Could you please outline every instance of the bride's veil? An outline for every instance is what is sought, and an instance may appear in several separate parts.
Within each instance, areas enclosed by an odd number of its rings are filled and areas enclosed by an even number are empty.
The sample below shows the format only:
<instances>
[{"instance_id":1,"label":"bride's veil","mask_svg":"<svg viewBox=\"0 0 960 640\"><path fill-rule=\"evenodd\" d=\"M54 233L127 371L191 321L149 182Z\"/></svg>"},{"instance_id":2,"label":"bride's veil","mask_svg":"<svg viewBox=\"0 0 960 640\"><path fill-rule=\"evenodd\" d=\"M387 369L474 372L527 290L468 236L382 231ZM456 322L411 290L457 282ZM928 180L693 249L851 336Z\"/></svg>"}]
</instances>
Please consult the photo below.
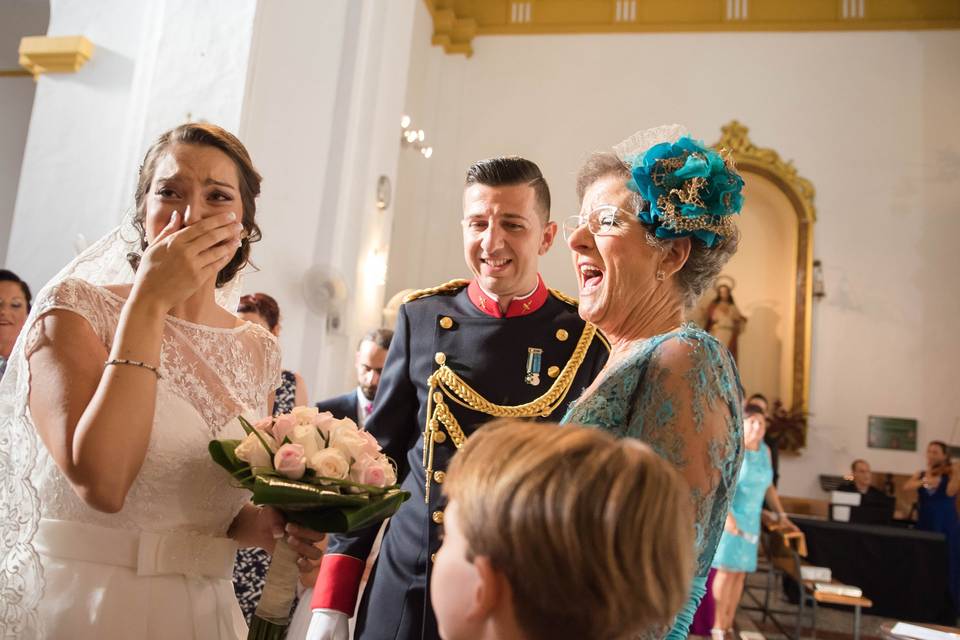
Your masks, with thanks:
<instances>
[{"instance_id":1,"label":"bride's veil","mask_svg":"<svg viewBox=\"0 0 960 640\"><path fill-rule=\"evenodd\" d=\"M128 259L128 254L141 252L140 235L129 219L78 255L41 289L12 351L0 387L0 638L42 638L37 609L44 587L43 570L33 541L40 518L39 496L31 477L41 451L41 444L29 415L28 406L30 375L25 350L32 326L52 305L51 290L67 278L78 278L95 285L132 283L135 273ZM231 313L235 312L239 301L241 276L239 274L216 292L217 302Z\"/></svg>"}]
</instances>

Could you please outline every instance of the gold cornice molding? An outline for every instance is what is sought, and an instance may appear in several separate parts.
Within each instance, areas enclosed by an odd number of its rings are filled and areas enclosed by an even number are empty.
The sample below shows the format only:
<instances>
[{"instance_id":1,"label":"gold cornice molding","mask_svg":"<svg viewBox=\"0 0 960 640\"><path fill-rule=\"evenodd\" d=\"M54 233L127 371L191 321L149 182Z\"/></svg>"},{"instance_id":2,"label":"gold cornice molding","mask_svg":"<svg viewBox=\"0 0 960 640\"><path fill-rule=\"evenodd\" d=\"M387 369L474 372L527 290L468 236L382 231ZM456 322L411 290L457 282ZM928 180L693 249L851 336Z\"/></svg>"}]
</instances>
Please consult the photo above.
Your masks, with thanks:
<instances>
[{"instance_id":1,"label":"gold cornice molding","mask_svg":"<svg viewBox=\"0 0 960 640\"><path fill-rule=\"evenodd\" d=\"M798 175L797 170L791 161L784 161L774 149L757 147L749 138L749 129L736 119L721 128L722 136L713 147L727 149L733 154L737 167L764 174L772 179L789 197L797 210L802 223L813 222L817 219L814 205L815 189L810 181Z\"/></svg>"},{"instance_id":2,"label":"gold cornice molding","mask_svg":"<svg viewBox=\"0 0 960 640\"><path fill-rule=\"evenodd\" d=\"M626 0L424 0L434 22L433 44L442 45L447 53L473 55L472 41L475 36L492 35L518 35L676 32L837 31L960 29L960 0Z\"/></svg>"},{"instance_id":3,"label":"gold cornice molding","mask_svg":"<svg viewBox=\"0 0 960 640\"><path fill-rule=\"evenodd\" d=\"M83 36L61 36L57 37L43 36L28 36L21 39L19 50L19 64L36 78L42 73L70 73L78 71L92 56L94 51L94 45Z\"/></svg>"},{"instance_id":4,"label":"gold cornice molding","mask_svg":"<svg viewBox=\"0 0 960 640\"><path fill-rule=\"evenodd\" d=\"M811 182L799 175L792 162L783 160L775 149L758 147L749 139L749 129L735 119L721 128L721 137L713 147L730 151L738 170L742 173L752 173L768 180L784 193L794 209L798 220L797 234L795 309L793 324L793 334L792 397L787 405L793 412L804 414L808 411L812 345L813 263L813 225L816 220L816 210L814 204L815 188Z\"/></svg>"},{"instance_id":5,"label":"gold cornice molding","mask_svg":"<svg viewBox=\"0 0 960 640\"><path fill-rule=\"evenodd\" d=\"M442 0L425 0L426 5L433 19L434 28L431 43L436 46L442 46L447 54L462 54L469 58L473 55L472 41L477 32L477 24L475 20L465 17L460 17L452 7L446 6L454 3Z\"/></svg>"}]
</instances>

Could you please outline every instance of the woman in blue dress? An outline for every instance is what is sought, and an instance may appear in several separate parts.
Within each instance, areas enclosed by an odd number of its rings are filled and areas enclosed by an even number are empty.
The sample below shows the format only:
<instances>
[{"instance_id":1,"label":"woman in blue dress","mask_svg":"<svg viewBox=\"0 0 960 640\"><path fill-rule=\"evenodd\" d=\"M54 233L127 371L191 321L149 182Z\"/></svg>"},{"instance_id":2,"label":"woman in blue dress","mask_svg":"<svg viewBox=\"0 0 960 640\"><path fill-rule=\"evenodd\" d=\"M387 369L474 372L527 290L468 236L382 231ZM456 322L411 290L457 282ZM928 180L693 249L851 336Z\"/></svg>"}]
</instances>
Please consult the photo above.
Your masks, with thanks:
<instances>
[{"instance_id":1,"label":"woman in blue dress","mask_svg":"<svg viewBox=\"0 0 960 640\"><path fill-rule=\"evenodd\" d=\"M953 602L957 605L960 592L960 529L956 504L957 496L960 491L960 462L951 462L946 443L939 441L933 441L928 444L926 455L927 461L927 470L916 472L904 485L905 490L918 490L918 516L917 529L941 533L946 537L948 556L948 570L949 586Z\"/></svg>"},{"instance_id":2,"label":"woman in blue dress","mask_svg":"<svg viewBox=\"0 0 960 640\"><path fill-rule=\"evenodd\" d=\"M724 530L713 561L713 566L716 571L712 587L712 594L716 602L715 619L710 635L716 640L721 640L727 631L732 628L736 610L741 597L746 574L755 572L757 563L757 545L760 535L761 515L765 499L777 512L777 521L782 528L797 529L786 516L773 483L773 471L769 449L763 441L766 429L766 420L762 407L751 404L744 409L744 459L738 478L732 504L725 520Z\"/></svg>"},{"instance_id":3,"label":"woman in blue dress","mask_svg":"<svg viewBox=\"0 0 960 640\"><path fill-rule=\"evenodd\" d=\"M742 456L741 386L733 357L717 340L685 320L685 314L707 289L734 251L739 237L731 216L740 210L742 181L728 160L687 136L676 125L638 134L617 148L618 154L595 154L580 171L577 184L581 214L564 221L564 235L571 250L579 284L579 311L582 318L597 325L611 342L611 355L601 374L571 407L564 421L598 426L619 435L639 438L676 466L689 485L695 521L697 567L690 597L670 629L652 630L650 635L684 639L700 598L731 499Z\"/></svg>"}]
</instances>

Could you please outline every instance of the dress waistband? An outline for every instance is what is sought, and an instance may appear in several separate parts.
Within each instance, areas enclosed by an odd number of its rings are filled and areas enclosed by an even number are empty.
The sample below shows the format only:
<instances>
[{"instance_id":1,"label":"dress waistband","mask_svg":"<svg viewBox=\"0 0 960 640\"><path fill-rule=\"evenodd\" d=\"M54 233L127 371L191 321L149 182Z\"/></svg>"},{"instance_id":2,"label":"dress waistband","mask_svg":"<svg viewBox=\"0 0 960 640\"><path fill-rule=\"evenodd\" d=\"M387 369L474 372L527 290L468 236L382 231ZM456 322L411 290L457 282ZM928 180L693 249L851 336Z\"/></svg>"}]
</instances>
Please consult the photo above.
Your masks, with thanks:
<instances>
[{"instance_id":1,"label":"dress waistband","mask_svg":"<svg viewBox=\"0 0 960 640\"><path fill-rule=\"evenodd\" d=\"M232 539L180 532L165 532L159 533L136 530L116 529L72 521L41 519L34 543L39 552L51 557L133 568L139 576L180 575L227 579L231 579L238 545Z\"/></svg>"}]
</instances>

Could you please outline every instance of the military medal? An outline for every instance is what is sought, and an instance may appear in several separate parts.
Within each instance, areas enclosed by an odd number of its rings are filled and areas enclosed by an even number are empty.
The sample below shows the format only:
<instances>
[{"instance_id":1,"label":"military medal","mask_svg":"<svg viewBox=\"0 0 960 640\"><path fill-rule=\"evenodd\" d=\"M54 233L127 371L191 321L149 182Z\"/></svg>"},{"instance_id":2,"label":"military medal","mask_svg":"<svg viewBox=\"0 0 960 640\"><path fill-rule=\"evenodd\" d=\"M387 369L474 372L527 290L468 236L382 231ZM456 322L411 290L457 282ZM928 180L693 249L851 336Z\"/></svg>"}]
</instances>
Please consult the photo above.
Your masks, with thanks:
<instances>
[{"instance_id":1,"label":"military medal","mask_svg":"<svg viewBox=\"0 0 960 640\"><path fill-rule=\"evenodd\" d=\"M526 383L532 386L538 386L540 382L541 359L543 351L542 349L530 347L528 350L528 355L525 379Z\"/></svg>"}]
</instances>

